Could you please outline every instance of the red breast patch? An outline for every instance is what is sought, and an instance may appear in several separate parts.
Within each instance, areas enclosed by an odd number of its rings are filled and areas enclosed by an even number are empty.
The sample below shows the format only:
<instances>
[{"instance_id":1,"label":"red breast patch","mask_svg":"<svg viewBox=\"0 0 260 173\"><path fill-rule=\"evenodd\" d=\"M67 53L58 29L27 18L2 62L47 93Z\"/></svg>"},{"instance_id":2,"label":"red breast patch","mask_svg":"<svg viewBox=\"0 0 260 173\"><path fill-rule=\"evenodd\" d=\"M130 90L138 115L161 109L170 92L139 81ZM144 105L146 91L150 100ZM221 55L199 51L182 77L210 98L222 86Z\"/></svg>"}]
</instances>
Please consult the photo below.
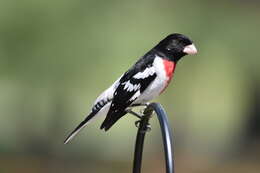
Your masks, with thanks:
<instances>
[{"instance_id":1,"label":"red breast patch","mask_svg":"<svg viewBox=\"0 0 260 173\"><path fill-rule=\"evenodd\" d=\"M166 60L163 60L164 69L166 73L167 79L164 89L160 92L162 93L166 88L170 82L173 76L173 74L176 64L174 62Z\"/></svg>"}]
</instances>

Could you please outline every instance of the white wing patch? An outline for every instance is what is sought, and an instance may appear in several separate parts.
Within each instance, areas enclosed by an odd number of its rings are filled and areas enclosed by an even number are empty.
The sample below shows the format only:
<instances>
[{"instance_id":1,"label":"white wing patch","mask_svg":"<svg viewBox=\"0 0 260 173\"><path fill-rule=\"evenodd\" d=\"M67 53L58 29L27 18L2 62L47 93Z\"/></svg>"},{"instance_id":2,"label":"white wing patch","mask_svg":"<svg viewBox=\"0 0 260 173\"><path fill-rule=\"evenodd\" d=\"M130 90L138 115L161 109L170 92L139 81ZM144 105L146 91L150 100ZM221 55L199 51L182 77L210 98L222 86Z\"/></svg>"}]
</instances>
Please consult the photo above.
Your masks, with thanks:
<instances>
[{"instance_id":1,"label":"white wing patch","mask_svg":"<svg viewBox=\"0 0 260 173\"><path fill-rule=\"evenodd\" d=\"M135 79L144 79L148 77L148 76L152 76L155 72L155 68L153 66L151 67L146 68L143 72L139 72L133 76Z\"/></svg>"},{"instance_id":2,"label":"white wing patch","mask_svg":"<svg viewBox=\"0 0 260 173\"><path fill-rule=\"evenodd\" d=\"M125 84L124 89L125 90L129 92L136 91L140 89L140 84L133 84L129 81L122 83L124 86Z\"/></svg>"},{"instance_id":3,"label":"white wing patch","mask_svg":"<svg viewBox=\"0 0 260 173\"><path fill-rule=\"evenodd\" d=\"M130 101L133 101L140 96L140 90L139 90L131 97Z\"/></svg>"},{"instance_id":4,"label":"white wing patch","mask_svg":"<svg viewBox=\"0 0 260 173\"><path fill-rule=\"evenodd\" d=\"M127 81L121 84L125 86L124 87L123 89L129 92L131 92L136 91L132 97L131 97L129 101L133 101L137 99L141 94L140 90L141 86L140 84L132 84L129 79L128 81ZM139 72L132 77L135 79L145 79L149 77L150 76L154 75L156 72L155 68L152 65L151 67L147 67L144 71L140 72Z\"/></svg>"}]
</instances>

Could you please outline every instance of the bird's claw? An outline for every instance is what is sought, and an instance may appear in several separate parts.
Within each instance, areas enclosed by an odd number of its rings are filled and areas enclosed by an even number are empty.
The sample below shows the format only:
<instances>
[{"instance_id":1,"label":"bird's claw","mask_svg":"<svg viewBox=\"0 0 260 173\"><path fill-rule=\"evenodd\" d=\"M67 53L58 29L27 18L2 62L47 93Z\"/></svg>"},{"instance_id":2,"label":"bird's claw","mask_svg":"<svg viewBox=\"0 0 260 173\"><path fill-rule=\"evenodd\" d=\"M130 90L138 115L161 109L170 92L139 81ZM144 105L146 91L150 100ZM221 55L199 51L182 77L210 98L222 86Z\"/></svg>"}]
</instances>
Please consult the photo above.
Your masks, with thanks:
<instances>
[{"instance_id":1,"label":"bird's claw","mask_svg":"<svg viewBox=\"0 0 260 173\"><path fill-rule=\"evenodd\" d=\"M141 115L146 116L152 117L154 112L155 111L151 111L148 116L146 113L146 109L142 109L139 111Z\"/></svg>"},{"instance_id":2,"label":"bird's claw","mask_svg":"<svg viewBox=\"0 0 260 173\"><path fill-rule=\"evenodd\" d=\"M138 129L141 121L142 120L137 120L139 121L135 121L135 125Z\"/></svg>"},{"instance_id":3,"label":"bird's claw","mask_svg":"<svg viewBox=\"0 0 260 173\"><path fill-rule=\"evenodd\" d=\"M143 131L142 129L141 132L143 133L150 132L151 130L151 125L148 123ZM139 120L135 122L135 125L138 129L140 126L141 120Z\"/></svg>"}]
</instances>

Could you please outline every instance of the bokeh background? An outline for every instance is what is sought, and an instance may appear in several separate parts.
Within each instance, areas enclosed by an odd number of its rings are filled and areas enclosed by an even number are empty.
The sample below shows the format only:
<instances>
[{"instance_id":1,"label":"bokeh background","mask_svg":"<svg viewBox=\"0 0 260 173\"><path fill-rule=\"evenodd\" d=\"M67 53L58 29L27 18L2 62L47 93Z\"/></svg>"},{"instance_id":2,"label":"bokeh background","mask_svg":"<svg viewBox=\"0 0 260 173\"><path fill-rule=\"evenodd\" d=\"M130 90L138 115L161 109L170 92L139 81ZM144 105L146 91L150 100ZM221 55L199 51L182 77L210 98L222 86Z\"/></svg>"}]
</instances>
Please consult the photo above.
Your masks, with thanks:
<instances>
[{"instance_id":1,"label":"bokeh background","mask_svg":"<svg viewBox=\"0 0 260 173\"><path fill-rule=\"evenodd\" d=\"M142 55L168 34L175 32L183 33L193 39L199 51L196 56L188 56L180 61L175 72L175 78L165 93L156 100L162 104L168 113L174 134L176 172L181 173L228 173L232 171L238 173L260 173L260 61L259 57L260 3L255 0L221 0L217 1L203 0L191 1L193 0L157 1L153 0L131 1L110 0L106 1L84 0L63 1L59 0L0 0L0 173L41 173L50 172L79 173L83 172L106 173L131 172L136 130L134 123L137 119L132 116L123 117L108 133L99 130L102 118L88 126L69 145L63 145L63 141L68 133L79 123L88 112L99 93L111 84ZM147 134L143 162L143 172L164 172L164 159L158 122L152 118L152 132Z\"/></svg>"}]
</instances>

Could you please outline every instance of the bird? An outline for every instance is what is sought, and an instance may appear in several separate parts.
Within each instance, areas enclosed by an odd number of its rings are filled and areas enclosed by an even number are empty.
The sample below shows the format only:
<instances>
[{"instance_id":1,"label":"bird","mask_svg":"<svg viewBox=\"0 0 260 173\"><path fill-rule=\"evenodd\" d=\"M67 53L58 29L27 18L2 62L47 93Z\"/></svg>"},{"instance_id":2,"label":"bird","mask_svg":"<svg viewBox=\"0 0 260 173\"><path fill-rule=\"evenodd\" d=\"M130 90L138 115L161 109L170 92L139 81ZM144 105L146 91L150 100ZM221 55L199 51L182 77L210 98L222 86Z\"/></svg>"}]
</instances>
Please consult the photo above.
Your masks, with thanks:
<instances>
[{"instance_id":1,"label":"bird","mask_svg":"<svg viewBox=\"0 0 260 173\"><path fill-rule=\"evenodd\" d=\"M127 110L131 105L140 104L144 104L158 96L166 89L172 78L177 64L180 59L186 55L192 55L197 54L197 50L192 40L183 34L174 33L167 36L140 58L139 58L135 64L115 81L111 86L98 96L94 103L90 112L86 117L67 137L64 142L65 145L88 124L101 115L106 115L105 119L101 125L100 129L108 130L122 117L127 114Z\"/></svg>"}]
</instances>

